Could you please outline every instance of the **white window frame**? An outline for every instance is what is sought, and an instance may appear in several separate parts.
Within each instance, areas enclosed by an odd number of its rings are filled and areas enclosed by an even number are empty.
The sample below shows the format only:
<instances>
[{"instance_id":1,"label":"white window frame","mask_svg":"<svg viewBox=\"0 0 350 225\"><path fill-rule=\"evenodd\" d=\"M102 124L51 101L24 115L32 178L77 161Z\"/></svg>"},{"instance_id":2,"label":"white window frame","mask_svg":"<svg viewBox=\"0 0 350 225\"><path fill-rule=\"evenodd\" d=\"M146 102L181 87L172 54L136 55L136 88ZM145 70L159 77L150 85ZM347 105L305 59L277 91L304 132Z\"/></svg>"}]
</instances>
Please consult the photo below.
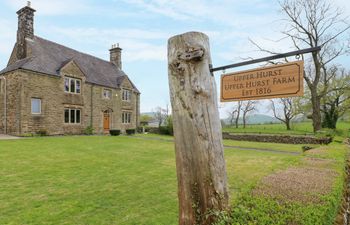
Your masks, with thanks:
<instances>
[{"instance_id":1,"label":"white window frame","mask_svg":"<svg viewBox=\"0 0 350 225\"><path fill-rule=\"evenodd\" d=\"M122 101L129 102L131 101L131 90L125 89L123 89L122 92Z\"/></svg>"},{"instance_id":2,"label":"white window frame","mask_svg":"<svg viewBox=\"0 0 350 225\"><path fill-rule=\"evenodd\" d=\"M40 98L31 98L31 114L36 115L40 115L42 113L41 100ZM33 112L33 100L36 101L34 100L38 100L39 106L39 112Z\"/></svg>"},{"instance_id":3,"label":"white window frame","mask_svg":"<svg viewBox=\"0 0 350 225\"><path fill-rule=\"evenodd\" d=\"M108 89L103 89L102 95L103 99L111 99L112 97L112 90ZM109 95L107 94L104 93L109 93Z\"/></svg>"},{"instance_id":4,"label":"white window frame","mask_svg":"<svg viewBox=\"0 0 350 225\"><path fill-rule=\"evenodd\" d=\"M78 108L73 108L65 107L64 110L64 124L81 124L82 114L81 112L82 110ZM71 117L72 119L71 114L73 110L74 112L74 122L71 122ZM77 122L77 114L78 110L80 112L79 115L79 122ZM68 110L68 123L66 120L66 110Z\"/></svg>"},{"instance_id":5,"label":"white window frame","mask_svg":"<svg viewBox=\"0 0 350 225\"><path fill-rule=\"evenodd\" d=\"M131 118L132 112L124 112L126 111L122 112L122 124L131 124Z\"/></svg>"},{"instance_id":6,"label":"white window frame","mask_svg":"<svg viewBox=\"0 0 350 225\"><path fill-rule=\"evenodd\" d=\"M64 90L66 93L77 94L81 94L82 84L81 79L78 79L69 77L65 77L64 80ZM74 92L71 91L71 84L72 80L74 83ZM68 90L66 90L66 81L68 81ZM79 93L77 90L78 82L79 84Z\"/></svg>"}]
</instances>

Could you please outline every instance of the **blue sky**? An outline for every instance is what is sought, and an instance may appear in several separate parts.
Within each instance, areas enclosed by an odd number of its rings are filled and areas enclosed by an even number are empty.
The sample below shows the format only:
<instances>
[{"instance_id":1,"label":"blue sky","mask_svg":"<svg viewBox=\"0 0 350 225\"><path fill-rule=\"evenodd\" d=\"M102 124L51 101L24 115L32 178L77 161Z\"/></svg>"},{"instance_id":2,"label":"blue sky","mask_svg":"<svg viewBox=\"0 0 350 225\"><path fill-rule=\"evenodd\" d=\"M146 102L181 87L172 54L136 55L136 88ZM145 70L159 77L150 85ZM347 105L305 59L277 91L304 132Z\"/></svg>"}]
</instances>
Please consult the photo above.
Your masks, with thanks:
<instances>
[{"instance_id":1,"label":"blue sky","mask_svg":"<svg viewBox=\"0 0 350 225\"><path fill-rule=\"evenodd\" d=\"M141 112L151 111L158 106L165 107L166 103L170 105L167 72L167 40L172 36L189 31L200 31L205 33L209 36L214 67L240 61L248 57L266 56L255 49L248 41L249 37L266 48L281 52L293 50L290 43L286 41L274 42L282 37L279 31L283 29L277 0L252 0L248 1L230 0L73 0L61 0L57 1L39 0L32 0L32 7L37 10L34 23L35 35L45 38L75 49L104 59L109 60L109 49L112 44L119 43L123 50L122 56L123 68L142 93L141 98ZM0 0L0 69L5 67L16 39L17 21L16 11L27 4L25 0ZM334 0L335 5L341 7L347 15L350 15L350 4L345 0ZM221 104L221 116L223 116L230 103ZM219 86L220 72L215 75ZM264 109L262 101L260 112L265 113ZM343 62L348 61L348 56ZM225 72L237 71L237 69Z\"/></svg>"}]
</instances>

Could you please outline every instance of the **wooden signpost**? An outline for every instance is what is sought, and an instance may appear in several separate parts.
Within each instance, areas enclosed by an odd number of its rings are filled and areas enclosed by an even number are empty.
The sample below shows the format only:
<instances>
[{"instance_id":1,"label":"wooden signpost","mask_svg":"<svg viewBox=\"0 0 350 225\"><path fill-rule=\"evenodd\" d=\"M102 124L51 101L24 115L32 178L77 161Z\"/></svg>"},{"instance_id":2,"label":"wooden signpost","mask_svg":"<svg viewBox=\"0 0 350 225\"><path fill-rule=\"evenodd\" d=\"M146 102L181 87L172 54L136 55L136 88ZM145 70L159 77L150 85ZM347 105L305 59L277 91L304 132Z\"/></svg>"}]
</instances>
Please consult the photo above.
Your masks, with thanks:
<instances>
[{"instance_id":1,"label":"wooden signpost","mask_svg":"<svg viewBox=\"0 0 350 225\"><path fill-rule=\"evenodd\" d=\"M173 119L178 187L179 211L179 225L208 225L213 224L216 218L216 214L227 209L228 205L228 196L227 181L223 149L221 127L218 108L215 79L211 74L209 67L211 63L209 40L205 34L197 32L191 32L176 36L169 39L168 44L168 72Z\"/></svg>"},{"instance_id":2,"label":"wooden signpost","mask_svg":"<svg viewBox=\"0 0 350 225\"><path fill-rule=\"evenodd\" d=\"M222 140L222 132L218 109L216 86L213 72L221 70L281 58L318 51L320 47L305 49L215 68L212 67L208 37L204 33L191 32L175 36L168 40L168 73L173 120L176 160L176 166L178 182L179 218L179 225L209 225L215 222L218 214L228 209L228 191ZM224 75L221 80L221 101L232 101L253 99L276 98L291 96L299 96L303 94L303 62L300 61Z\"/></svg>"},{"instance_id":3,"label":"wooden signpost","mask_svg":"<svg viewBox=\"0 0 350 225\"><path fill-rule=\"evenodd\" d=\"M220 97L222 102L231 101L253 100L262 99L281 98L286 97L299 96L303 96L303 81L304 65L303 61L298 61L294 62L288 63L250 70L227 74L221 76L221 93Z\"/></svg>"}]
</instances>

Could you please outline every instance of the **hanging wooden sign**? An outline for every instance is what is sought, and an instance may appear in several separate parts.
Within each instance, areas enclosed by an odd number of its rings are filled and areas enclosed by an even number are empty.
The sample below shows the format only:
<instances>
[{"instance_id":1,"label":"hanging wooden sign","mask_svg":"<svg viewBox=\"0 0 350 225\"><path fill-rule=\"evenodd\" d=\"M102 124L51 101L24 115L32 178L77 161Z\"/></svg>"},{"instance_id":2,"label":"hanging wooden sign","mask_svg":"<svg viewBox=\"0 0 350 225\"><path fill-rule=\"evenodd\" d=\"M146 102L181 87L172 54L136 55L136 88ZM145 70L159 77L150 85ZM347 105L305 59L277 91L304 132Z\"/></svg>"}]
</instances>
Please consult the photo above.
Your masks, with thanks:
<instances>
[{"instance_id":1,"label":"hanging wooden sign","mask_svg":"<svg viewBox=\"0 0 350 225\"><path fill-rule=\"evenodd\" d=\"M303 83L304 65L303 61L297 61L288 63L244 71L221 75L221 102L238 101L262 99L280 98L284 97L301 96L303 95Z\"/></svg>"}]
</instances>

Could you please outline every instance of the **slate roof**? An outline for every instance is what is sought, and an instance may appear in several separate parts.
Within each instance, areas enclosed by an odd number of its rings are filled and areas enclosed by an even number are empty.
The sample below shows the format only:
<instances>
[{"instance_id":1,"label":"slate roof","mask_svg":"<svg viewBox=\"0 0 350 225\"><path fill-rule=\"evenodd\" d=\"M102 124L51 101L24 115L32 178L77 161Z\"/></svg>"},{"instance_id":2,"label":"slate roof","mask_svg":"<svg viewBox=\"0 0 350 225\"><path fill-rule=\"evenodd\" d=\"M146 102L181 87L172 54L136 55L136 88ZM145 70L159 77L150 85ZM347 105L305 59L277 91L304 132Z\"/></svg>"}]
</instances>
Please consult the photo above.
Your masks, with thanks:
<instances>
[{"instance_id":1,"label":"slate roof","mask_svg":"<svg viewBox=\"0 0 350 225\"><path fill-rule=\"evenodd\" d=\"M77 64L86 77L87 82L103 86L114 88L119 88L124 79L128 77L126 74L112 63L108 61L89 55L50 41L44 39L37 36L35 36L33 40L29 39L26 39L28 47L31 49L32 53L30 57L18 61L6 67L4 70L0 71L0 75L17 69L24 69L56 76L60 76L60 69L65 65L72 60ZM139 92L133 83L132 85L138 93Z\"/></svg>"}]
</instances>

